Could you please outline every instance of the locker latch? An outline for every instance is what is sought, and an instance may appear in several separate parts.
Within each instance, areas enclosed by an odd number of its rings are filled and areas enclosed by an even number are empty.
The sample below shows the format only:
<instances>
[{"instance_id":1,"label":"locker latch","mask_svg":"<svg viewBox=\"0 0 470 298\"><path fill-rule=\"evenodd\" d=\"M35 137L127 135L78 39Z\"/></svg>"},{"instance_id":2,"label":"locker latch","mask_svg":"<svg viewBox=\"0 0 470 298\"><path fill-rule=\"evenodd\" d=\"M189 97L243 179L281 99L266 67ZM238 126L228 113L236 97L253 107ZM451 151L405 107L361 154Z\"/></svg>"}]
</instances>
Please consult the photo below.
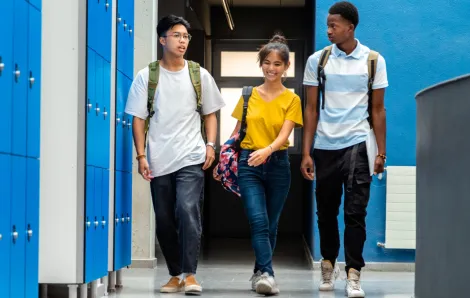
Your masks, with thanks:
<instances>
[{"instance_id":1,"label":"locker latch","mask_svg":"<svg viewBox=\"0 0 470 298\"><path fill-rule=\"evenodd\" d=\"M1 76L5 66L4 62L3 64L2 56L0 56L0 76Z\"/></svg>"},{"instance_id":2,"label":"locker latch","mask_svg":"<svg viewBox=\"0 0 470 298\"><path fill-rule=\"evenodd\" d=\"M29 80L30 84L30 88L32 88L34 84L35 80L35 78L33 76L32 71L30 71L30 76Z\"/></svg>"},{"instance_id":3,"label":"locker latch","mask_svg":"<svg viewBox=\"0 0 470 298\"><path fill-rule=\"evenodd\" d=\"M15 82L17 83L21 73L19 69L19 67L16 63L15 65L15 73L14 71L15 78Z\"/></svg>"},{"instance_id":4,"label":"locker latch","mask_svg":"<svg viewBox=\"0 0 470 298\"><path fill-rule=\"evenodd\" d=\"M107 12L110 5L108 1L109 0L106 0L105 8Z\"/></svg>"},{"instance_id":5,"label":"locker latch","mask_svg":"<svg viewBox=\"0 0 470 298\"><path fill-rule=\"evenodd\" d=\"M32 232L31 226L32 225L28 224L27 232L28 238L27 237L28 241L29 242L33 235L33 230Z\"/></svg>"},{"instance_id":6,"label":"locker latch","mask_svg":"<svg viewBox=\"0 0 470 298\"><path fill-rule=\"evenodd\" d=\"M103 108L104 110L103 114L105 121L108 113L106 110L106 107Z\"/></svg>"},{"instance_id":7,"label":"locker latch","mask_svg":"<svg viewBox=\"0 0 470 298\"><path fill-rule=\"evenodd\" d=\"M17 231L16 232L16 227L17 226L13 225L12 238L13 243L16 243L16 241L19 235Z\"/></svg>"},{"instance_id":8,"label":"locker latch","mask_svg":"<svg viewBox=\"0 0 470 298\"><path fill-rule=\"evenodd\" d=\"M96 108L95 109L97 117L98 116L99 116L100 109L98 103L96 103Z\"/></svg>"}]
</instances>

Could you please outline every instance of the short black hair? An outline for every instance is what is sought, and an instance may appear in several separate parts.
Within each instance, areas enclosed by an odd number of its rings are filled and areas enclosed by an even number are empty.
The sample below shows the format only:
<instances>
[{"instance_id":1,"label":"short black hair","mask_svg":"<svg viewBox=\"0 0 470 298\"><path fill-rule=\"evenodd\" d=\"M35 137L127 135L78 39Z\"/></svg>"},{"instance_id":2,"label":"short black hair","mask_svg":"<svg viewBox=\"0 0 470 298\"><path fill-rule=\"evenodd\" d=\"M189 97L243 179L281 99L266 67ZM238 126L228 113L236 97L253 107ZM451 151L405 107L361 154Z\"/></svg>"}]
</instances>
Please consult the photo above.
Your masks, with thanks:
<instances>
[{"instance_id":1,"label":"short black hair","mask_svg":"<svg viewBox=\"0 0 470 298\"><path fill-rule=\"evenodd\" d=\"M176 25L183 25L188 30L191 28L189 22L182 17L177 16L173 15L169 15L164 17L159 21L159 22L157 26L157 33L159 37L160 37L165 34L165 33Z\"/></svg>"},{"instance_id":2,"label":"short black hair","mask_svg":"<svg viewBox=\"0 0 470 298\"><path fill-rule=\"evenodd\" d=\"M331 6L329 10L329 14L338 14L340 15L345 19L349 21L354 25L354 29L356 29L359 23L359 14L357 8L351 3L346 1L336 2L333 6Z\"/></svg>"}]
</instances>

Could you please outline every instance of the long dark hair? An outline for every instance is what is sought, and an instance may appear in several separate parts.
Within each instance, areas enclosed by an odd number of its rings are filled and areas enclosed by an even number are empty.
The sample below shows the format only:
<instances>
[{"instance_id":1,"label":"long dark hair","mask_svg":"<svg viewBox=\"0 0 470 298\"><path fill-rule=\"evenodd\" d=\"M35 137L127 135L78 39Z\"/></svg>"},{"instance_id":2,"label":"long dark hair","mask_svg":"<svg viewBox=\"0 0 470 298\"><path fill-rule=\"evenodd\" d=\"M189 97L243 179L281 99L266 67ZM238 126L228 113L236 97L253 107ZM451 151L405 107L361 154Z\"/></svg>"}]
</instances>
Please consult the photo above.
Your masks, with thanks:
<instances>
[{"instance_id":1,"label":"long dark hair","mask_svg":"<svg viewBox=\"0 0 470 298\"><path fill-rule=\"evenodd\" d=\"M287 40L283 35L278 33L273 36L269 42L261 48L258 54L258 59L260 66L261 66L263 62L266 58L271 52L276 51L278 52L280 56L282 61L287 65L289 62L290 54L289 48L287 44Z\"/></svg>"}]
</instances>

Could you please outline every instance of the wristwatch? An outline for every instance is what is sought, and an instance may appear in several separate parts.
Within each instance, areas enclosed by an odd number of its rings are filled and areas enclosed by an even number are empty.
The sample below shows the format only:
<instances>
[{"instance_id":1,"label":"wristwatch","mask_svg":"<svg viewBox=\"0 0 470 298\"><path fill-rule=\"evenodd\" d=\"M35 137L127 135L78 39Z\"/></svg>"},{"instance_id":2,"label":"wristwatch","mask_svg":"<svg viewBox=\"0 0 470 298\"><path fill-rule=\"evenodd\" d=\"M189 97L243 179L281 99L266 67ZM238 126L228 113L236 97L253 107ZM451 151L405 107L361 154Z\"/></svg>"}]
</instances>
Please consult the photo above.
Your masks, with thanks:
<instances>
[{"instance_id":1,"label":"wristwatch","mask_svg":"<svg viewBox=\"0 0 470 298\"><path fill-rule=\"evenodd\" d=\"M210 146L211 147L215 150L216 150L216 146L215 143L211 142L207 142L206 146Z\"/></svg>"}]
</instances>

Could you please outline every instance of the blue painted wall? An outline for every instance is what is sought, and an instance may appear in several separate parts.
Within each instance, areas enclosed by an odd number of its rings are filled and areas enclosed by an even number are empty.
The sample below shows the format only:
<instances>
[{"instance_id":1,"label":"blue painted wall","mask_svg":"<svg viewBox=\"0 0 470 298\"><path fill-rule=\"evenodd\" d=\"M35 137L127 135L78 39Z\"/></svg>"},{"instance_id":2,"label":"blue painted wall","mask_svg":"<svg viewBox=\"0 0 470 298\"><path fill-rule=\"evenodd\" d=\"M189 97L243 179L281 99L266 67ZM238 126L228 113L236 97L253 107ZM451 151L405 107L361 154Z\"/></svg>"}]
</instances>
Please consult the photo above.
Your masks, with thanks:
<instances>
[{"instance_id":1,"label":"blue painted wall","mask_svg":"<svg viewBox=\"0 0 470 298\"><path fill-rule=\"evenodd\" d=\"M387 61L389 85L386 92L387 124L387 145L388 165L405 166L415 166L416 130L416 113L415 94L423 88L450 78L470 72L470 56L468 52L470 41L468 34L470 26L466 16L470 14L470 5L465 1L432 1L416 0L411 2L407 0L381 1L379 6L374 0L362 0L352 2L359 8L360 20L355 36L365 45L381 53ZM367 222L368 236L364 251L365 262L414 262L414 250L390 250L378 248L376 242L385 242L385 179L380 181L375 177L372 186ZM326 21L329 7L337 1L317 1L315 8L315 51L329 44L326 34ZM319 247L319 237L316 225L316 214L313 222L307 223L306 238L316 261L321 258ZM339 218L341 233L344 228L342 211ZM343 247L341 249L339 261L344 261ZM313 230L314 240L308 233ZM315 211L314 205L310 210Z\"/></svg>"}]
</instances>

